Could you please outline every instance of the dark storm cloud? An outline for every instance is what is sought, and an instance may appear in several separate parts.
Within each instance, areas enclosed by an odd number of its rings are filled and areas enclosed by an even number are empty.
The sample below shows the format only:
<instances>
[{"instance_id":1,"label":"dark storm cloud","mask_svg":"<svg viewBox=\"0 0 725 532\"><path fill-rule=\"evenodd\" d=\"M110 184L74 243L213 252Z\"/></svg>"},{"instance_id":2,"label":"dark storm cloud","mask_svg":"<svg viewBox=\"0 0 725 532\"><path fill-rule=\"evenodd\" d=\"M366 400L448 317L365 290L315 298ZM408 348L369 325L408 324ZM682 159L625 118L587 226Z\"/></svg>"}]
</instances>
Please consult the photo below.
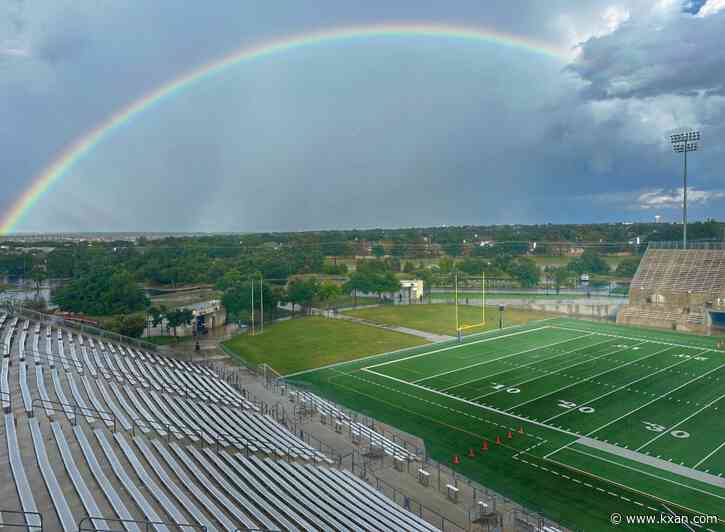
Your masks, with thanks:
<instances>
[{"instance_id":1,"label":"dark storm cloud","mask_svg":"<svg viewBox=\"0 0 725 532\"><path fill-rule=\"evenodd\" d=\"M617 98L646 98L668 94L673 94L691 97L702 95L725 95L725 9L709 16L701 17L686 13L674 13L665 18L657 17L630 20L623 24L614 32L605 36L590 39L581 45L581 56L568 68L588 83L585 92L586 96L596 99Z\"/></svg>"},{"instance_id":2,"label":"dark storm cloud","mask_svg":"<svg viewBox=\"0 0 725 532\"><path fill-rule=\"evenodd\" d=\"M120 108L179 75L242 46L315 29L390 21L427 21L493 28L580 52L572 66L506 47L441 40L372 40L307 48L236 67L170 98L118 129L82 160L39 201L19 230L243 230L518 222L618 220L625 216L650 218L655 210L675 204L680 162L668 152L661 132L679 124L707 126L706 142L721 135L725 108L717 80L720 50L698 57L689 53L724 39L716 31L722 17L712 2L698 6L660 0L522 0L513 10L509 1L461 0L455 3L374 0L346 5L330 0L311 3L221 1L202 3L61 0L39 3L13 1L13 23L0 6L0 110L5 127L0 128L1 209L11 204L34 177L69 144ZM703 216L723 210L725 152L711 142L692 162L693 186L702 193L692 215ZM691 39L683 56L650 34L656 21L671 38ZM667 65L685 65L692 70L668 75Z\"/></svg>"}]
</instances>

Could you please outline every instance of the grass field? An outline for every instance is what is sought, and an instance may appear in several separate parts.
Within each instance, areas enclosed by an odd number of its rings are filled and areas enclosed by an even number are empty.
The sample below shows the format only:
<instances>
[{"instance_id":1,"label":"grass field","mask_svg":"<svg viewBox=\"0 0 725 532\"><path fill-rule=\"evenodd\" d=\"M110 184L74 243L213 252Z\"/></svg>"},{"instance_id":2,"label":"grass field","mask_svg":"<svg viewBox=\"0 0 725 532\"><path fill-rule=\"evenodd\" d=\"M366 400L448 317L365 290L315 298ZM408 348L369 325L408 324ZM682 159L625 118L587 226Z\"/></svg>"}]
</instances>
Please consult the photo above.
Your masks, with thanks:
<instances>
[{"instance_id":1,"label":"grass field","mask_svg":"<svg viewBox=\"0 0 725 532\"><path fill-rule=\"evenodd\" d=\"M369 358L288 377L332 399L425 439L429 455L448 463L454 453L462 456L458 471L572 528L583 530L607 530L611 513L653 515L670 510L692 517L697 514L717 515L721 522L707 524L702 530L725 530L725 353L715 349L715 339L559 318L474 336L461 344L451 342ZM663 530L666 526L638 524L630 530ZM488 452L480 451L484 438L491 443ZM469 448L477 449L475 458L466 457Z\"/></svg>"},{"instance_id":2,"label":"grass field","mask_svg":"<svg viewBox=\"0 0 725 532\"><path fill-rule=\"evenodd\" d=\"M416 304L412 305L387 305L378 307L346 311L345 313L349 315L388 325L402 326L438 334L451 335L456 335L455 316L455 306L448 304ZM513 325L520 324L552 316L543 312L514 309L506 309L504 313L504 325ZM459 319L461 324L472 324L481 322L481 307L459 305ZM476 327L473 331L478 332L498 328L499 324L498 308L486 306L486 325L481 327Z\"/></svg>"},{"instance_id":3,"label":"grass field","mask_svg":"<svg viewBox=\"0 0 725 532\"><path fill-rule=\"evenodd\" d=\"M264 333L256 336L241 334L223 344L246 361L255 364L266 363L282 374L317 367L336 362L353 360L362 356L426 344L426 342L418 337L345 321L315 317L305 317L280 322L265 326Z\"/></svg>"}]
</instances>

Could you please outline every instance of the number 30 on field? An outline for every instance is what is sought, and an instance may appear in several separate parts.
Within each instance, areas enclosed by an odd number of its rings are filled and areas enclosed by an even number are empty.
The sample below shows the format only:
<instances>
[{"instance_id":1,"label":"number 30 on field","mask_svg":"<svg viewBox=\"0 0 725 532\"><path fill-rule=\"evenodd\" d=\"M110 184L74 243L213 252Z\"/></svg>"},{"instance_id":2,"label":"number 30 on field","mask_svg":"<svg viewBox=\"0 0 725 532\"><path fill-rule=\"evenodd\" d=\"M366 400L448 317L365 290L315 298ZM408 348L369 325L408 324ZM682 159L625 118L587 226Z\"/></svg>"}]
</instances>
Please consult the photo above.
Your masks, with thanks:
<instances>
[{"instance_id":1,"label":"number 30 on field","mask_svg":"<svg viewBox=\"0 0 725 532\"><path fill-rule=\"evenodd\" d=\"M572 409L577 408L577 404L569 401L559 400L558 406L563 408ZM595 412L594 408L587 406L582 406L578 408L578 411L582 413L589 414Z\"/></svg>"},{"instance_id":2,"label":"number 30 on field","mask_svg":"<svg viewBox=\"0 0 725 532\"><path fill-rule=\"evenodd\" d=\"M646 421L642 421L646 429L651 431L660 433L665 431L667 428L661 425ZM670 433L673 437L681 439L690 437L690 434L688 432L680 430L672 430Z\"/></svg>"}]
</instances>

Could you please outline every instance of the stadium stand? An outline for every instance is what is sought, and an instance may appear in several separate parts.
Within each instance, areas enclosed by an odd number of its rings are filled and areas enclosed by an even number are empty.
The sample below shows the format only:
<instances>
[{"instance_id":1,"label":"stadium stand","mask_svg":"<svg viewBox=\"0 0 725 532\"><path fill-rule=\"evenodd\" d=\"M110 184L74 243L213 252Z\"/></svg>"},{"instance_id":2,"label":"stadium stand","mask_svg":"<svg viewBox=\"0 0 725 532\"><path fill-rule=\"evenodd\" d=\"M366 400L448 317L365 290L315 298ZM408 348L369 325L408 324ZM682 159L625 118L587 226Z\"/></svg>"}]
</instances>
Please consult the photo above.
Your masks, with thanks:
<instances>
[{"instance_id":1,"label":"stadium stand","mask_svg":"<svg viewBox=\"0 0 725 532\"><path fill-rule=\"evenodd\" d=\"M5 436L0 442L7 459L15 494L0 501L0 512L23 512L28 530L126 530L130 532L185 530L397 530L428 531L436 528L389 500L359 478L337 469L332 460L297 437L210 370L134 347L97 338L59 326L1 314L0 335L4 349L0 376ZM406 450L389 440L379 444L393 455ZM381 437L364 426L371 441ZM26 345L33 354L33 362L25 358ZM28 378L32 368L36 378Z\"/></svg>"},{"instance_id":2,"label":"stadium stand","mask_svg":"<svg viewBox=\"0 0 725 532\"><path fill-rule=\"evenodd\" d=\"M708 333L725 319L725 249L665 249L654 243L649 246L642 259L630 286L629 302L620 309L617 318L618 323L641 325L702 333Z\"/></svg>"},{"instance_id":3,"label":"stadium stand","mask_svg":"<svg viewBox=\"0 0 725 532\"><path fill-rule=\"evenodd\" d=\"M293 391L289 393L292 400L297 400L303 405L317 411L322 415L328 416L332 419L348 427L352 435L357 438L367 440L371 447L381 449L384 453L402 460L411 461L415 460L417 456L407 449L361 423L353 421L349 416L330 403L309 392L297 392Z\"/></svg>"}]
</instances>

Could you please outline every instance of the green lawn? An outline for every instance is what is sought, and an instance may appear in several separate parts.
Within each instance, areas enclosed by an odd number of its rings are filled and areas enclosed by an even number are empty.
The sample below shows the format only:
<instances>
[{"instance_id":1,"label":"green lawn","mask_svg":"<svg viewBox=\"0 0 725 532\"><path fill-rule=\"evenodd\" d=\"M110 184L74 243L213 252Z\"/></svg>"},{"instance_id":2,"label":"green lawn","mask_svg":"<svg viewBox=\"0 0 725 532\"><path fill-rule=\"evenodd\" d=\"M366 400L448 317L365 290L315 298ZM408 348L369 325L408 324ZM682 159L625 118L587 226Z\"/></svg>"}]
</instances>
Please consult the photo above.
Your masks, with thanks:
<instances>
[{"instance_id":1,"label":"green lawn","mask_svg":"<svg viewBox=\"0 0 725 532\"><path fill-rule=\"evenodd\" d=\"M223 344L245 361L255 364L266 363L282 374L320 367L337 362L353 360L363 356L397 350L403 348L427 344L424 340L413 336L341 320L312 317L304 317L276 323L265 327L264 333L256 336L241 334Z\"/></svg>"},{"instance_id":2,"label":"green lawn","mask_svg":"<svg viewBox=\"0 0 725 532\"><path fill-rule=\"evenodd\" d=\"M416 304L412 305L388 305L372 308L347 311L345 314L389 325L402 326L438 334L456 335L455 318L455 305L445 304ZM537 320L553 316L544 312L515 309L505 309L504 316L504 326L526 323L533 320ZM461 325L480 323L482 318L481 307L459 305L459 321ZM478 332L498 328L499 324L499 312L497 307L486 306L486 326L472 328L466 332Z\"/></svg>"},{"instance_id":3,"label":"green lawn","mask_svg":"<svg viewBox=\"0 0 725 532\"><path fill-rule=\"evenodd\" d=\"M291 377L292 382L302 382L324 396L424 439L429 456L449 464L454 453L462 456L457 471L575 530L607 530L610 513L654 515L666 505L682 515L694 511L718 515L722 522L707 527L722 531L725 517L725 488L615 453L574 442L582 435L717 476L725 474L725 419L720 412L725 405L725 352L702 350L716 345L713 339L565 319L560 319L474 336L459 344L453 341L375 357ZM489 451L468 459L468 448L480 449L483 438L490 442ZM636 525L636 530L663 530L669 527ZM492 443L498 435L503 445Z\"/></svg>"}]
</instances>

